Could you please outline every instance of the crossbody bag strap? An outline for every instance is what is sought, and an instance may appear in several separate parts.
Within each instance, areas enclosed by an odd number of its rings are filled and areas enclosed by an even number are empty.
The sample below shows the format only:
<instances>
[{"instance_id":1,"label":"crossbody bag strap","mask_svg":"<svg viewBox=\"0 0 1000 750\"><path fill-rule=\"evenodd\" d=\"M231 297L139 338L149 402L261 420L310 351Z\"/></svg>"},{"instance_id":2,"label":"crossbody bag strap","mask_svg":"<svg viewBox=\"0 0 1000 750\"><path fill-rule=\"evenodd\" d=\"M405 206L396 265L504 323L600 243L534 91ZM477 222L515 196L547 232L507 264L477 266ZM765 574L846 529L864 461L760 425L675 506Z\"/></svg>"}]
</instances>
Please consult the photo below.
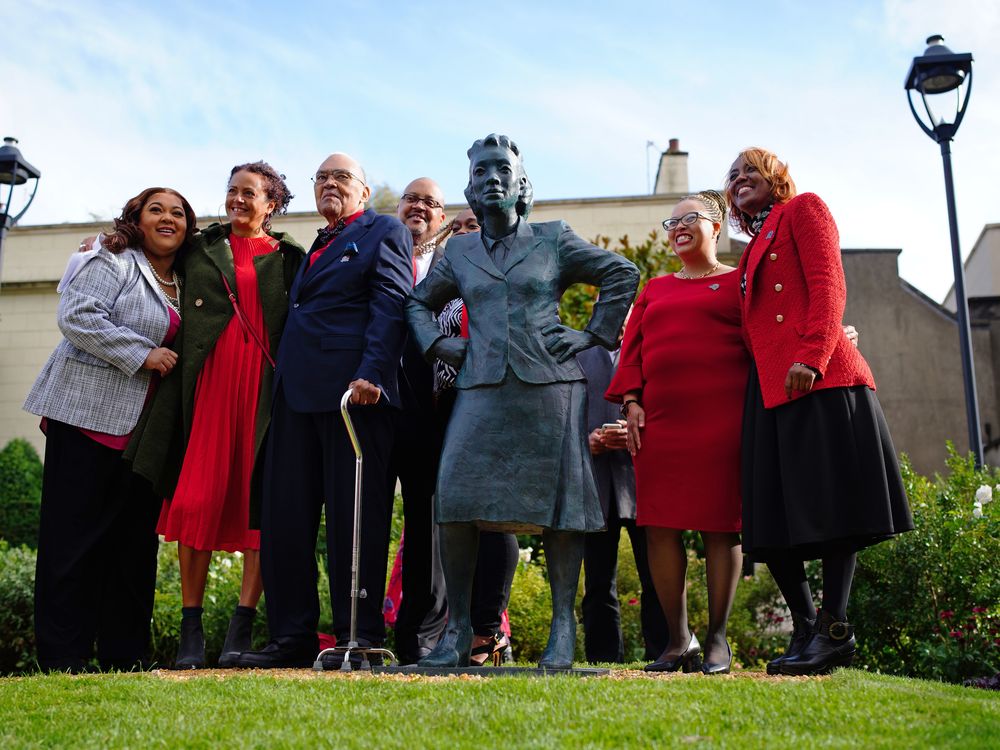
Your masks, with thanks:
<instances>
[{"instance_id":1,"label":"crossbody bag strap","mask_svg":"<svg viewBox=\"0 0 1000 750\"><path fill-rule=\"evenodd\" d=\"M220 274L229 299L234 309L236 315L243 329L245 341L249 341L251 335L272 367L276 367L275 361L270 354L265 343L246 317L239 305L237 299L230 286L227 279L224 274Z\"/></svg>"}]
</instances>

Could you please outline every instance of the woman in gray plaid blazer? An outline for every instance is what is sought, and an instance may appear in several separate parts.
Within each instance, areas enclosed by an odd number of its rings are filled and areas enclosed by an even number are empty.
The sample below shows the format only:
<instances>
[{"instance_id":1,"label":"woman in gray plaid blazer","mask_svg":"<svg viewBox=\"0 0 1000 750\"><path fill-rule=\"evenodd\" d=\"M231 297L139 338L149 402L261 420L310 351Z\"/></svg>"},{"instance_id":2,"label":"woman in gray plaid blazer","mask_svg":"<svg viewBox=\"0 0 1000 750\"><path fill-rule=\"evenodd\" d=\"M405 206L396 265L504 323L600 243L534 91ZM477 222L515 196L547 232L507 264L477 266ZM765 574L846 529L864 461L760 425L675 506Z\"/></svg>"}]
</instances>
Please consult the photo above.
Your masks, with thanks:
<instances>
[{"instance_id":1,"label":"woman in gray plaid blazer","mask_svg":"<svg viewBox=\"0 0 1000 750\"><path fill-rule=\"evenodd\" d=\"M23 407L41 418L46 441L35 592L35 626L39 664L42 669L77 672L89 667L96 639L98 660L103 669L131 669L142 665L147 656L155 582L157 542L155 524L160 505L147 481L133 474L121 456L148 397L160 376L170 373L178 358L168 346L179 325L178 278L173 269L175 256L196 230L196 219L188 202L175 190L151 187L129 200L100 248L75 259L64 281L57 320L64 337L45 364Z\"/></svg>"}]
</instances>

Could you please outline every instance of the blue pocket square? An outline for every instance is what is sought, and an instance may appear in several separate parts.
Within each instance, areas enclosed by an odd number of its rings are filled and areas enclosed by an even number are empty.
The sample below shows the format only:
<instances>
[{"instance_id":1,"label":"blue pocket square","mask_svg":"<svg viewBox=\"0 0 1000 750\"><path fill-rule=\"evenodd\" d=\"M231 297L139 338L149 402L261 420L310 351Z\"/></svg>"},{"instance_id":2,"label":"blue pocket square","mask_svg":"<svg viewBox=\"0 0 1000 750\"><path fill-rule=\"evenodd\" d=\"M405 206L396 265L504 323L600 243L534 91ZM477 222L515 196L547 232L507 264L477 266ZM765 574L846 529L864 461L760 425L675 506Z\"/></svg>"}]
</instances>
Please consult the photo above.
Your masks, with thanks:
<instances>
[{"instance_id":1,"label":"blue pocket square","mask_svg":"<svg viewBox=\"0 0 1000 750\"><path fill-rule=\"evenodd\" d=\"M357 246L354 242L347 243L343 256L340 260L341 263L346 262L359 253Z\"/></svg>"}]
</instances>

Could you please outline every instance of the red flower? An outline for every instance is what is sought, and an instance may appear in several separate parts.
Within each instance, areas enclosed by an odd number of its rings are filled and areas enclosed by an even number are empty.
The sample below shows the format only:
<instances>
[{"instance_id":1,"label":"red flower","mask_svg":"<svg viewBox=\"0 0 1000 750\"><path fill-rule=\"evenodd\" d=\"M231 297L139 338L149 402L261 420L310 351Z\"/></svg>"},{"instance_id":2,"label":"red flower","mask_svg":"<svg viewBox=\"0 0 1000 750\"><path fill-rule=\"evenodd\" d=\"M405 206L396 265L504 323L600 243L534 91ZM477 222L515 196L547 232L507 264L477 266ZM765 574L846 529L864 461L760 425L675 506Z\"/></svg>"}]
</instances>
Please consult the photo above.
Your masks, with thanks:
<instances>
[{"instance_id":1,"label":"red flower","mask_svg":"<svg viewBox=\"0 0 1000 750\"><path fill-rule=\"evenodd\" d=\"M971 611L975 614L982 614L987 612L987 608L983 607L973 607Z\"/></svg>"},{"instance_id":2,"label":"red flower","mask_svg":"<svg viewBox=\"0 0 1000 750\"><path fill-rule=\"evenodd\" d=\"M961 639L963 638L963 634L962 634L961 630L952 630L949 634L951 638Z\"/></svg>"},{"instance_id":3,"label":"red flower","mask_svg":"<svg viewBox=\"0 0 1000 750\"><path fill-rule=\"evenodd\" d=\"M633 606L637 605L639 602L638 598L633 597L628 600L628 604Z\"/></svg>"},{"instance_id":4,"label":"red flower","mask_svg":"<svg viewBox=\"0 0 1000 750\"><path fill-rule=\"evenodd\" d=\"M954 616L954 612L950 610L945 610L940 612L940 619L949 619Z\"/></svg>"}]
</instances>

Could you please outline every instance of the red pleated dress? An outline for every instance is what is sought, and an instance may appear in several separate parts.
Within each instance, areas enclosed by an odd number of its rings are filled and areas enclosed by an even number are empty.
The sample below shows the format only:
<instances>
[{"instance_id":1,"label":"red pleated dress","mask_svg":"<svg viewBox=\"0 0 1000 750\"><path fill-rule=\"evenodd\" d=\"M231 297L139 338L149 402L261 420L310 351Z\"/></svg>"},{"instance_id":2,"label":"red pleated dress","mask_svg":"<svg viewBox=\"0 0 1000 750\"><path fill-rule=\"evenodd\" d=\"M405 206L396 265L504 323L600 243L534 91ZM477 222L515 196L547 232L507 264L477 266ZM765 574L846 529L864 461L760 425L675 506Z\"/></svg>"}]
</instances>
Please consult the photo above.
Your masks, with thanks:
<instances>
[{"instance_id":1,"label":"red pleated dress","mask_svg":"<svg viewBox=\"0 0 1000 750\"><path fill-rule=\"evenodd\" d=\"M256 415L264 355L253 337L245 336L240 320L234 315L207 357L196 386L192 428L174 497L164 502L157 529L166 539L200 550L242 551L260 549L260 532L249 528L249 495L253 468ZM253 258L274 251L270 238L241 238L231 234L229 239L234 261L239 305L266 345L267 339Z\"/></svg>"},{"instance_id":2,"label":"red pleated dress","mask_svg":"<svg viewBox=\"0 0 1000 750\"><path fill-rule=\"evenodd\" d=\"M698 279L682 279L670 274L650 281L637 299L626 329L618 369L606 394L618 402L627 391L640 390L646 421L638 454L634 457L638 525L702 531L733 532L741 530L740 474L741 426L750 361L742 339L738 272Z\"/></svg>"}]
</instances>

